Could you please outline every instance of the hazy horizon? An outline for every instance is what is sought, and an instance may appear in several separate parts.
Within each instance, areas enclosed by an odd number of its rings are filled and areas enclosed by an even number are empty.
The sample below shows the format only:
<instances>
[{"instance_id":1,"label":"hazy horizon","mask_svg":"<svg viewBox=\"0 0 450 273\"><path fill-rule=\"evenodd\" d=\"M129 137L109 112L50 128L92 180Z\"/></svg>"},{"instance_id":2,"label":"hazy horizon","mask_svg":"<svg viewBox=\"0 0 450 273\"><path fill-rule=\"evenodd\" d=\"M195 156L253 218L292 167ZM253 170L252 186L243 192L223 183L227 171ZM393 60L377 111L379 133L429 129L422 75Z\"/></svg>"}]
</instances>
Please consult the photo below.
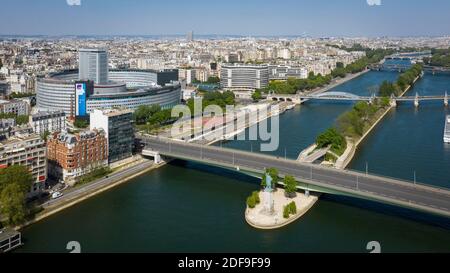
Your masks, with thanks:
<instances>
[{"instance_id":1,"label":"hazy horizon","mask_svg":"<svg viewBox=\"0 0 450 273\"><path fill-rule=\"evenodd\" d=\"M177 0L155 1L136 0L132 1L118 0L50 0L45 1L25 0L2 0L2 8L5 12L0 18L0 35L5 36L127 36L181 36L192 30L196 35L277 37L284 36L332 37L433 37L450 35L448 28L450 24L450 1L440 0L348 0L344 1L324 0L319 1L307 0L300 1L292 0L264 1L251 0L207 1L197 0L187 1Z\"/></svg>"}]
</instances>

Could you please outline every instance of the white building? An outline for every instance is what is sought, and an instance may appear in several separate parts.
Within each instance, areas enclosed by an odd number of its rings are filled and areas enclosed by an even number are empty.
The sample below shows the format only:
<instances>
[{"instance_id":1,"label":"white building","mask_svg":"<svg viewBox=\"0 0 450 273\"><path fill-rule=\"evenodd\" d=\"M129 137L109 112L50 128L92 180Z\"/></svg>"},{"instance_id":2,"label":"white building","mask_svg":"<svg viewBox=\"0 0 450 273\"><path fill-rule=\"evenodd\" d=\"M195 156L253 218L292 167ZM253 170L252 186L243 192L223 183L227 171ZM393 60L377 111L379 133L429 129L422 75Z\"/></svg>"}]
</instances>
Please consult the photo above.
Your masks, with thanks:
<instances>
[{"instance_id":1,"label":"white building","mask_svg":"<svg viewBox=\"0 0 450 273\"><path fill-rule=\"evenodd\" d=\"M195 98L197 94L197 93L196 89L190 89L184 88L183 90L182 88L183 100L185 101L190 100L188 99Z\"/></svg>"},{"instance_id":2,"label":"white building","mask_svg":"<svg viewBox=\"0 0 450 273\"><path fill-rule=\"evenodd\" d=\"M179 69L179 78L181 79L185 79L187 84L189 85L193 83L195 81L196 77L196 71L195 69L187 68L181 68L183 69Z\"/></svg>"},{"instance_id":3,"label":"white building","mask_svg":"<svg viewBox=\"0 0 450 273\"><path fill-rule=\"evenodd\" d=\"M34 179L34 183L30 192L31 197L45 188L45 182L47 178L47 151L45 142L38 134L23 134L17 133L16 135L4 141L0 142L0 169L15 165L21 165L27 167L30 171Z\"/></svg>"},{"instance_id":4,"label":"white building","mask_svg":"<svg viewBox=\"0 0 450 273\"><path fill-rule=\"evenodd\" d=\"M278 51L278 58L281 58L287 60L291 59L291 51L287 48L283 48Z\"/></svg>"},{"instance_id":5,"label":"white building","mask_svg":"<svg viewBox=\"0 0 450 273\"><path fill-rule=\"evenodd\" d=\"M28 115L30 111L30 107L26 102L19 100L0 100L0 113L14 114L19 116L20 115Z\"/></svg>"},{"instance_id":6,"label":"white building","mask_svg":"<svg viewBox=\"0 0 450 273\"><path fill-rule=\"evenodd\" d=\"M305 79L308 77L308 72L306 68L302 67L294 67L287 65L270 65L269 68L269 79L272 80L287 80L288 78Z\"/></svg>"},{"instance_id":7,"label":"white building","mask_svg":"<svg viewBox=\"0 0 450 273\"><path fill-rule=\"evenodd\" d=\"M4 67L0 68L0 74L2 74L6 76L9 76L10 71L6 66L2 66Z\"/></svg>"},{"instance_id":8,"label":"white building","mask_svg":"<svg viewBox=\"0 0 450 273\"><path fill-rule=\"evenodd\" d=\"M221 70L221 88L234 91L254 91L255 89L259 89L267 87L269 80L269 69L268 65L258 65L236 64L229 65L222 65Z\"/></svg>"},{"instance_id":9,"label":"white building","mask_svg":"<svg viewBox=\"0 0 450 273\"><path fill-rule=\"evenodd\" d=\"M40 112L36 114L30 116L29 121L30 125L35 133L41 135L46 132L50 133L55 132L59 132L66 129L66 124L65 120L66 114L62 111L55 111L53 112Z\"/></svg>"},{"instance_id":10,"label":"white building","mask_svg":"<svg viewBox=\"0 0 450 273\"><path fill-rule=\"evenodd\" d=\"M20 83L11 83L10 86L10 92L13 93L20 94L25 92L25 86Z\"/></svg>"}]
</instances>

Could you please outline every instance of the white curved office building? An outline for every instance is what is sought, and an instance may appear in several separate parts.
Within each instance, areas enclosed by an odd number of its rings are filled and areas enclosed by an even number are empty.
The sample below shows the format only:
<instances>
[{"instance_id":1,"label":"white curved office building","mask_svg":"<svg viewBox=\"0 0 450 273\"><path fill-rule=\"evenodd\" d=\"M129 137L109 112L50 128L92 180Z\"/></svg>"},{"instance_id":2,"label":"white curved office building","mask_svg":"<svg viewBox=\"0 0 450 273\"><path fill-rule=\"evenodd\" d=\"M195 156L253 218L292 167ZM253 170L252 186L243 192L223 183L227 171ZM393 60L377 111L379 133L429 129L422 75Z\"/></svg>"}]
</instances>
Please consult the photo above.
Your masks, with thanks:
<instances>
[{"instance_id":1,"label":"white curved office building","mask_svg":"<svg viewBox=\"0 0 450 273\"><path fill-rule=\"evenodd\" d=\"M63 111L68 115L84 115L93 112L94 109L106 109L116 107L124 107L134 110L141 105L150 105L159 104L163 109L172 107L180 103L181 99L181 87L172 75L178 75L178 71L128 70L111 70L108 74L108 83L98 84L91 82L92 87L81 93L85 96L83 100L85 104L82 111L80 107L79 95L76 90L81 83L89 86L89 81L79 80L78 69L52 74L45 78L41 78L37 80L37 107L41 109L53 111L59 110ZM163 82L164 86L158 85L158 82ZM172 84L169 80L173 80Z\"/></svg>"},{"instance_id":2,"label":"white curved office building","mask_svg":"<svg viewBox=\"0 0 450 273\"><path fill-rule=\"evenodd\" d=\"M108 109L118 107L122 107L134 110L142 105L159 105L164 109L173 107L181 102L181 87L178 81L178 70L108 70L108 53L106 49L90 48L92 49L79 49L79 69L65 71L58 73L51 74L44 78L38 78L36 86L37 97L37 107L42 110L53 111L64 111L69 117L85 116L97 109Z\"/></svg>"}]
</instances>

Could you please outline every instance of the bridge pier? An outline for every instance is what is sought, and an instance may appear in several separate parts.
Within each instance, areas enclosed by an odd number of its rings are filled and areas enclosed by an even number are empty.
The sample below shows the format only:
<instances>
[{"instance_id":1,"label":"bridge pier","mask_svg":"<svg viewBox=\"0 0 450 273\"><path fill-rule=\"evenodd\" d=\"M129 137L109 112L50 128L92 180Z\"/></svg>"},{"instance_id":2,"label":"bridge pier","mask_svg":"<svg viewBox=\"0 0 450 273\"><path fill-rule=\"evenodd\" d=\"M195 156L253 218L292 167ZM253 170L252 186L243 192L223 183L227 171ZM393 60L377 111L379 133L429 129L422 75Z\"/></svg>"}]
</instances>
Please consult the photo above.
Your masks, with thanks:
<instances>
[{"instance_id":1,"label":"bridge pier","mask_svg":"<svg viewBox=\"0 0 450 273\"><path fill-rule=\"evenodd\" d=\"M397 101L394 95L391 95L390 102L389 102L391 107L397 107Z\"/></svg>"},{"instance_id":2,"label":"bridge pier","mask_svg":"<svg viewBox=\"0 0 450 273\"><path fill-rule=\"evenodd\" d=\"M448 100L448 96L447 92L445 92L444 101L444 105L447 107L449 103Z\"/></svg>"},{"instance_id":3,"label":"bridge pier","mask_svg":"<svg viewBox=\"0 0 450 273\"><path fill-rule=\"evenodd\" d=\"M155 164L159 164L163 162L165 162L164 161L161 156L159 152L151 150L145 149L142 151L142 155L145 156L152 157L154 158L154 162Z\"/></svg>"},{"instance_id":4,"label":"bridge pier","mask_svg":"<svg viewBox=\"0 0 450 273\"><path fill-rule=\"evenodd\" d=\"M417 109L419 106L419 97L417 92L415 97L414 104Z\"/></svg>"},{"instance_id":5,"label":"bridge pier","mask_svg":"<svg viewBox=\"0 0 450 273\"><path fill-rule=\"evenodd\" d=\"M303 103L302 99L297 96L293 98L292 101L293 103L297 105L301 105Z\"/></svg>"}]
</instances>

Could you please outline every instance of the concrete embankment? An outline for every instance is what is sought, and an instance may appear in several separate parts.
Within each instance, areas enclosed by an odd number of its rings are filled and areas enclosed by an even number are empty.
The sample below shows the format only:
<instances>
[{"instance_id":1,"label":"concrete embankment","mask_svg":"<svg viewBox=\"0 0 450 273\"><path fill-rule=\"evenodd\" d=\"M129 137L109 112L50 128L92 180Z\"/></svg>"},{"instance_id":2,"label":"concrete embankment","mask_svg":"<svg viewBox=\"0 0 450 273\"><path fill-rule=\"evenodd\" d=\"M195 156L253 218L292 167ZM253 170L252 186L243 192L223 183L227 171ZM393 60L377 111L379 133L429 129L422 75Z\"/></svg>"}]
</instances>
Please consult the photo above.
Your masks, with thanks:
<instances>
[{"instance_id":1,"label":"concrete embankment","mask_svg":"<svg viewBox=\"0 0 450 273\"><path fill-rule=\"evenodd\" d=\"M366 70L354 74L350 74L346 76L347 77L341 79L337 79L337 80L324 87L322 87L318 89L313 90L309 93L312 95L314 95L326 92L346 82L357 78L365 74L370 71L370 69L366 69Z\"/></svg>"},{"instance_id":2,"label":"concrete embankment","mask_svg":"<svg viewBox=\"0 0 450 273\"><path fill-rule=\"evenodd\" d=\"M341 169L345 169L349 165L353 158L359 146L362 142L383 119L391 110L396 107L391 105L383 111L371 126L356 142L348 141L348 146L346 150L342 156L336 161L335 167ZM420 78L422 76L418 76L411 85L408 86L398 97L403 97L413 86Z\"/></svg>"},{"instance_id":3,"label":"concrete embankment","mask_svg":"<svg viewBox=\"0 0 450 273\"><path fill-rule=\"evenodd\" d=\"M60 199L55 200L54 203L49 203L43 204L44 210L36 215L33 219L20 226L19 226L14 229L21 229L42 220L77 204L83 201L127 182L150 171L165 165L165 163L159 164L157 165L149 163L143 163L142 165L134 166L121 172L111 174L112 181L106 184L100 183L97 185L93 182L76 189L66 194ZM116 179L113 178L117 175Z\"/></svg>"},{"instance_id":4,"label":"concrete embankment","mask_svg":"<svg viewBox=\"0 0 450 273\"><path fill-rule=\"evenodd\" d=\"M365 74L371 70L367 69L358 73L348 75L344 78L333 83L325 87L321 88L320 89L311 91L310 95L314 95L326 92L346 82L357 78ZM301 157L308 154L312 152L315 148L315 146L313 150L310 149L315 145L313 143L312 145L306 148L305 150L301 151L298 157L298 160L301 161Z\"/></svg>"}]
</instances>

